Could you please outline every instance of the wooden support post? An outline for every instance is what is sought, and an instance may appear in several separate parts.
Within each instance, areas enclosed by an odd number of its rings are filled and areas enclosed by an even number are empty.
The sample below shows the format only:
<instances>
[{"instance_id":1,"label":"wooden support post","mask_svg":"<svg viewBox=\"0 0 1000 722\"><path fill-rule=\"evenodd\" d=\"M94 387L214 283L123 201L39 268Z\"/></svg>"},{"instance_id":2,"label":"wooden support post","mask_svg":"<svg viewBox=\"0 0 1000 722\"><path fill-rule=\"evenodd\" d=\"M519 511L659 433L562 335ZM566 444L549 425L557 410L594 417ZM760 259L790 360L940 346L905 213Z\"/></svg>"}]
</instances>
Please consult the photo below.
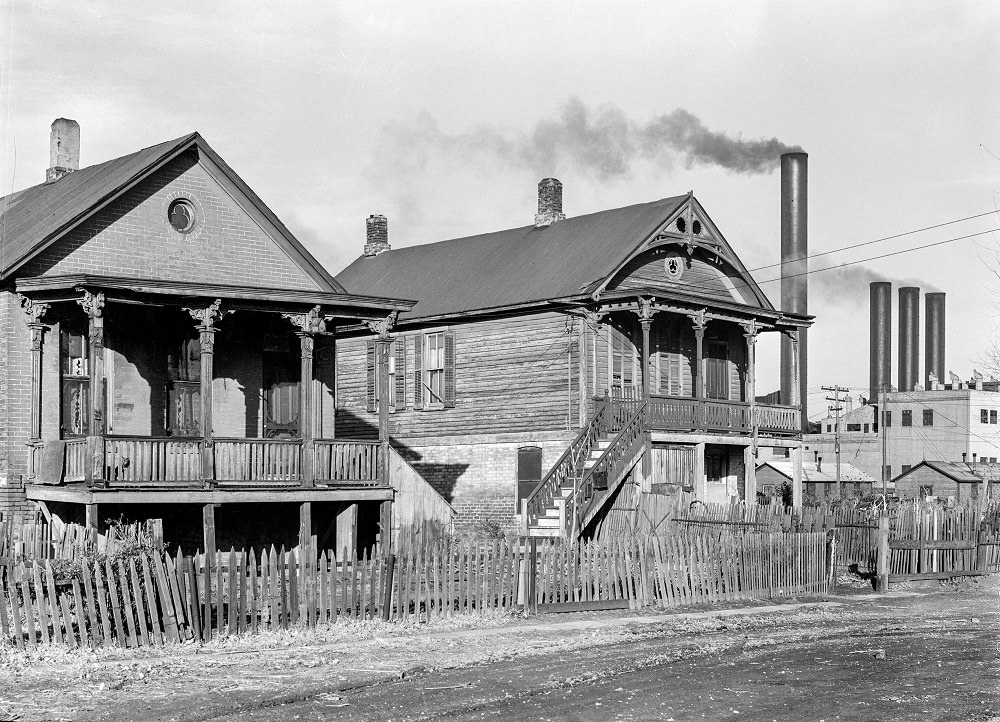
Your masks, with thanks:
<instances>
[{"instance_id":1,"label":"wooden support post","mask_svg":"<svg viewBox=\"0 0 1000 722\"><path fill-rule=\"evenodd\" d=\"M707 480L705 468L705 457L706 445L703 441L695 445L694 464L694 479L695 495L698 500L705 501L707 497Z\"/></svg>"},{"instance_id":2,"label":"wooden support post","mask_svg":"<svg viewBox=\"0 0 1000 722\"><path fill-rule=\"evenodd\" d=\"M890 555L889 544L889 535L890 531L889 518L886 514L879 517L877 539L878 543L877 550L877 559L876 563L877 571L877 579L876 590L880 592L887 592L889 589L889 559Z\"/></svg>"},{"instance_id":3,"label":"wooden support post","mask_svg":"<svg viewBox=\"0 0 1000 722\"><path fill-rule=\"evenodd\" d=\"M199 335L201 354L200 373L200 400L202 448L202 475L205 486L210 488L215 486L214 448L213 433L213 402L214 352L216 321L233 312L221 310L221 299L215 299L209 306L198 308L185 308L195 321Z\"/></svg>"},{"instance_id":4,"label":"wooden support post","mask_svg":"<svg viewBox=\"0 0 1000 722\"><path fill-rule=\"evenodd\" d=\"M792 476L792 506L796 508L800 508L802 504L803 487L802 480L802 449L801 444L791 448Z\"/></svg>"},{"instance_id":5,"label":"wooden support post","mask_svg":"<svg viewBox=\"0 0 1000 722\"><path fill-rule=\"evenodd\" d=\"M103 293L94 293L80 288L83 293L83 298L77 301L88 315L88 353L89 375L90 416L88 420L88 437L87 441L88 461L85 471L85 481L90 486L104 486L106 482L105 477L105 458L103 441L105 412L104 326L103 312L105 301Z\"/></svg>"},{"instance_id":6,"label":"wooden support post","mask_svg":"<svg viewBox=\"0 0 1000 722\"><path fill-rule=\"evenodd\" d=\"M387 500L380 503L380 521L379 544L384 555L390 552L394 547L392 538L393 534L392 522L393 516L393 500Z\"/></svg>"},{"instance_id":7,"label":"wooden support post","mask_svg":"<svg viewBox=\"0 0 1000 722\"><path fill-rule=\"evenodd\" d=\"M98 517L99 511L98 503L89 503L85 505L85 527L88 529L94 529L95 531L99 531L99 521Z\"/></svg>"},{"instance_id":8,"label":"wooden support post","mask_svg":"<svg viewBox=\"0 0 1000 722\"><path fill-rule=\"evenodd\" d=\"M650 396L651 392L650 373L650 330L655 312L652 307L652 300L639 298L639 315L642 333L642 396L644 407L645 419L648 419ZM642 461L642 477L641 491L647 492L651 491L651 459L652 453L651 436L648 430L648 424L644 423L644 451Z\"/></svg>"},{"instance_id":9,"label":"wooden support post","mask_svg":"<svg viewBox=\"0 0 1000 722\"><path fill-rule=\"evenodd\" d=\"M755 466L756 459L753 446L748 446L744 448L744 501L749 504L756 503L757 484L756 479Z\"/></svg>"},{"instance_id":10,"label":"wooden support post","mask_svg":"<svg viewBox=\"0 0 1000 722\"><path fill-rule=\"evenodd\" d=\"M382 603L382 612L381 617L383 621L389 621L391 615L392 593L396 558L394 553L389 553L386 562L386 574L384 583Z\"/></svg>"},{"instance_id":11,"label":"wooden support post","mask_svg":"<svg viewBox=\"0 0 1000 722\"><path fill-rule=\"evenodd\" d=\"M537 566L537 537L530 537L528 548L527 579L527 590L524 608L526 614L537 614L536 584Z\"/></svg>"},{"instance_id":12,"label":"wooden support post","mask_svg":"<svg viewBox=\"0 0 1000 722\"><path fill-rule=\"evenodd\" d=\"M309 549L312 532L312 526L311 503L307 501L300 504L300 514L298 538L298 543L303 559L310 559L307 553L314 553L315 550Z\"/></svg>"},{"instance_id":13,"label":"wooden support post","mask_svg":"<svg viewBox=\"0 0 1000 722\"><path fill-rule=\"evenodd\" d=\"M206 554L214 561L214 556L217 548L216 541L215 504L207 504L203 506L203 526L204 548Z\"/></svg>"},{"instance_id":14,"label":"wooden support post","mask_svg":"<svg viewBox=\"0 0 1000 722\"><path fill-rule=\"evenodd\" d=\"M381 336L376 340L375 347L378 401L379 437L380 444L379 467L379 477L383 486L389 486L389 466L388 462L389 430L389 360L391 339L387 336Z\"/></svg>"},{"instance_id":15,"label":"wooden support post","mask_svg":"<svg viewBox=\"0 0 1000 722\"><path fill-rule=\"evenodd\" d=\"M49 304L35 301L25 296L18 294L18 299L27 318L27 324L30 331L31 351L31 400L29 434L30 442L38 442L41 438L42 356L44 333L48 327L40 320L50 308Z\"/></svg>"},{"instance_id":16,"label":"wooden support post","mask_svg":"<svg viewBox=\"0 0 1000 722\"><path fill-rule=\"evenodd\" d=\"M692 369L694 377L693 381L696 404L696 411L695 426L699 429L704 429L706 424L704 404L704 364L703 351L704 337L707 321L704 310L692 316L696 345L695 362Z\"/></svg>"},{"instance_id":17,"label":"wooden support post","mask_svg":"<svg viewBox=\"0 0 1000 722\"><path fill-rule=\"evenodd\" d=\"M300 393L299 434L302 440L302 456L300 465L302 486L311 487L315 485L314 466L314 413L313 409L314 397L314 351L315 337L310 333L301 331L296 334L300 341L301 372L299 389Z\"/></svg>"},{"instance_id":18,"label":"wooden support post","mask_svg":"<svg viewBox=\"0 0 1000 722\"><path fill-rule=\"evenodd\" d=\"M754 461L757 456L757 452L759 428L759 412L756 404L755 389L755 348L758 332L756 321L752 320L747 324L743 325L745 332L747 361L745 401L749 403L749 422L751 438L751 450Z\"/></svg>"},{"instance_id":19,"label":"wooden support post","mask_svg":"<svg viewBox=\"0 0 1000 722\"><path fill-rule=\"evenodd\" d=\"M358 507L357 503L347 503L342 505L341 509L337 515L336 526L336 551L339 555L346 546L350 555L356 555L357 549L357 513Z\"/></svg>"}]
</instances>

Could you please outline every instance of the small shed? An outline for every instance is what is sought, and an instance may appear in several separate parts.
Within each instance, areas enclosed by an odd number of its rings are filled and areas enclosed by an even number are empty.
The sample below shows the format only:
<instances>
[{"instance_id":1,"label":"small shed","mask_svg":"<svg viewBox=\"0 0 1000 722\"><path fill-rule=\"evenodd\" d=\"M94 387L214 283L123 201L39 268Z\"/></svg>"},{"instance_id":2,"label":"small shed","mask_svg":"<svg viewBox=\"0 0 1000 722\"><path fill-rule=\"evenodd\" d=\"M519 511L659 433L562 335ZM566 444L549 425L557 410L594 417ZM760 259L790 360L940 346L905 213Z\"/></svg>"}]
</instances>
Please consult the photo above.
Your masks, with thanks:
<instances>
[{"instance_id":1,"label":"small shed","mask_svg":"<svg viewBox=\"0 0 1000 722\"><path fill-rule=\"evenodd\" d=\"M803 498L819 501L836 496L837 475L835 465L812 462L802 462ZM772 459L758 463L756 470L757 486L759 493L766 497L776 496L782 483L792 483L792 460ZM843 491L847 496L863 496L872 493L875 479L867 473L848 463L840 463L840 474Z\"/></svg>"},{"instance_id":2,"label":"small shed","mask_svg":"<svg viewBox=\"0 0 1000 722\"><path fill-rule=\"evenodd\" d=\"M896 494L903 498L934 499L951 500L960 503L979 498L984 482L988 485L998 477L995 465L925 460L895 478ZM999 485L993 482L992 486L995 491Z\"/></svg>"}]
</instances>

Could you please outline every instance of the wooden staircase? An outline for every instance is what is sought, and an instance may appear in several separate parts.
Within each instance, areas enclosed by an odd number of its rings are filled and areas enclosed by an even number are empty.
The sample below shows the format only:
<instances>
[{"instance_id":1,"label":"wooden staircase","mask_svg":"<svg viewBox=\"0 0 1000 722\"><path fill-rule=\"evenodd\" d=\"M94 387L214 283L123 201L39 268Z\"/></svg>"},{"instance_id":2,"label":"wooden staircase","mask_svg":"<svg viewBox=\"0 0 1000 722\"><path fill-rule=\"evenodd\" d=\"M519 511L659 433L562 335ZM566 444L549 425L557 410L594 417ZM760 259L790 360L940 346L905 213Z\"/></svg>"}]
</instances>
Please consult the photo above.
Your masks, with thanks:
<instances>
[{"instance_id":1,"label":"wooden staircase","mask_svg":"<svg viewBox=\"0 0 1000 722\"><path fill-rule=\"evenodd\" d=\"M558 537L569 538L580 535L640 460L647 444L648 434L645 421L646 404L640 400L613 403L606 395L585 427L543 479L533 494L522 502L521 516L522 534L531 537Z\"/></svg>"}]
</instances>

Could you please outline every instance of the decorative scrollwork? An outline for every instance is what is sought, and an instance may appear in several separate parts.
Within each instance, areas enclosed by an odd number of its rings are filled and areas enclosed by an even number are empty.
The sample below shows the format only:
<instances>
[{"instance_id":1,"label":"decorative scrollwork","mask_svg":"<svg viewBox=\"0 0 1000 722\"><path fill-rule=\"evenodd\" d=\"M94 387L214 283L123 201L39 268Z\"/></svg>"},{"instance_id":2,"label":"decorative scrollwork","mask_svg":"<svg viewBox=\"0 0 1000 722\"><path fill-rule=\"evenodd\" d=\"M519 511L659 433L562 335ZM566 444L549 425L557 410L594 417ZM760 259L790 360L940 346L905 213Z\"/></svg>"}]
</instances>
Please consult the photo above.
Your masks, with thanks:
<instances>
[{"instance_id":1,"label":"decorative scrollwork","mask_svg":"<svg viewBox=\"0 0 1000 722\"><path fill-rule=\"evenodd\" d=\"M22 309L28 317L28 322L29 326L41 323L41 319L50 308L50 304L37 301L21 294L16 294Z\"/></svg>"},{"instance_id":2,"label":"decorative scrollwork","mask_svg":"<svg viewBox=\"0 0 1000 722\"><path fill-rule=\"evenodd\" d=\"M188 312L193 319L198 322L199 326L207 328L214 328L217 321L235 312L234 311L221 309L221 299L217 298L211 304L206 307L198 308L184 307L184 310Z\"/></svg>"},{"instance_id":3,"label":"decorative scrollwork","mask_svg":"<svg viewBox=\"0 0 1000 722\"><path fill-rule=\"evenodd\" d=\"M321 312L321 307L317 305L304 314L285 313L281 314L283 318L288 319L303 332L311 334L322 333L326 332L326 319Z\"/></svg>"},{"instance_id":4,"label":"decorative scrollwork","mask_svg":"<svg viewBox=\"0 0 1000 722\"><path fill-rule=\"evenodd\" d=\"M706 309L701 309L695 313L688 314L690 319L691 319L696 333L704 333L709 320L706 314Z\"/></svg>"},{"instance_id":5,"label":"decorative scrollwork","mask_svg":"<svg viewBox=\"0 0 1000 722\"><path fill-rule=\"evenodd\" d=\"M654 299L650 298L644 298L640 297L638 300L638 304L639 308L636 312L641 322L642 321L652 321L653 317L657 311L653 308Z\"/></svg>"},{"instance_id":6,"label":"decorative scrollwork","mask_svg":"<svg viewBox=\"0 0 1000 722\"><path fill-rule=\"evenodd\" d=\"M103 316L103 311L105 304L105 297L103 292L93 293L82 287L77 287L76 290L83 293L83 298L77 300L77 302L87 314L90 318L99 318Z\"/></svg>"},{"instance_id":7,"label":"decorative scrollwork","mask_svg":"<svg viewBox=\"0 0 1000 722\"><path fill-rule=\"evenodd\" d=\"M398 317L398 311L393 311L383 319L377 320L365 320L364 323L372 332L378 334L380 338L387 338L389 333L394 326Z\"/></svg>"}]
</instances>

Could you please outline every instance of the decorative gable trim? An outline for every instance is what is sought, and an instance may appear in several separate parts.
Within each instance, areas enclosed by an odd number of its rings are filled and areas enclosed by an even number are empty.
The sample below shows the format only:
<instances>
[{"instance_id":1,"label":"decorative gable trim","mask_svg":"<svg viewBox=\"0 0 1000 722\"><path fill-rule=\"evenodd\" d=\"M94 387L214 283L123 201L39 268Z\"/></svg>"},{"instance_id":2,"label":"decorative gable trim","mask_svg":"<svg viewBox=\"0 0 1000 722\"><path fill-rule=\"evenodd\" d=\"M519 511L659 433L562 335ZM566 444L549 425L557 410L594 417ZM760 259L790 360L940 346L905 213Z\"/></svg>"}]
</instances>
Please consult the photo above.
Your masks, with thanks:
<instances>
[{"instance_id":1,"label":"decorative gable trim","mask_svg":"<svg viewBox=\"0 0 1000 722\"><path fill-rule=\"evenodd\" d=\"M659 247L674 246L690 257L696 249L701 249L712 255L719 261L727 264L734 268L747 285L761 307L773 312L774 308L709 216L690 191L686 199L645 239L614 268L592 291L591 298L595 301L599 301L609 285L630 262L648 250Z\"/></svg>"}]
</instances>

